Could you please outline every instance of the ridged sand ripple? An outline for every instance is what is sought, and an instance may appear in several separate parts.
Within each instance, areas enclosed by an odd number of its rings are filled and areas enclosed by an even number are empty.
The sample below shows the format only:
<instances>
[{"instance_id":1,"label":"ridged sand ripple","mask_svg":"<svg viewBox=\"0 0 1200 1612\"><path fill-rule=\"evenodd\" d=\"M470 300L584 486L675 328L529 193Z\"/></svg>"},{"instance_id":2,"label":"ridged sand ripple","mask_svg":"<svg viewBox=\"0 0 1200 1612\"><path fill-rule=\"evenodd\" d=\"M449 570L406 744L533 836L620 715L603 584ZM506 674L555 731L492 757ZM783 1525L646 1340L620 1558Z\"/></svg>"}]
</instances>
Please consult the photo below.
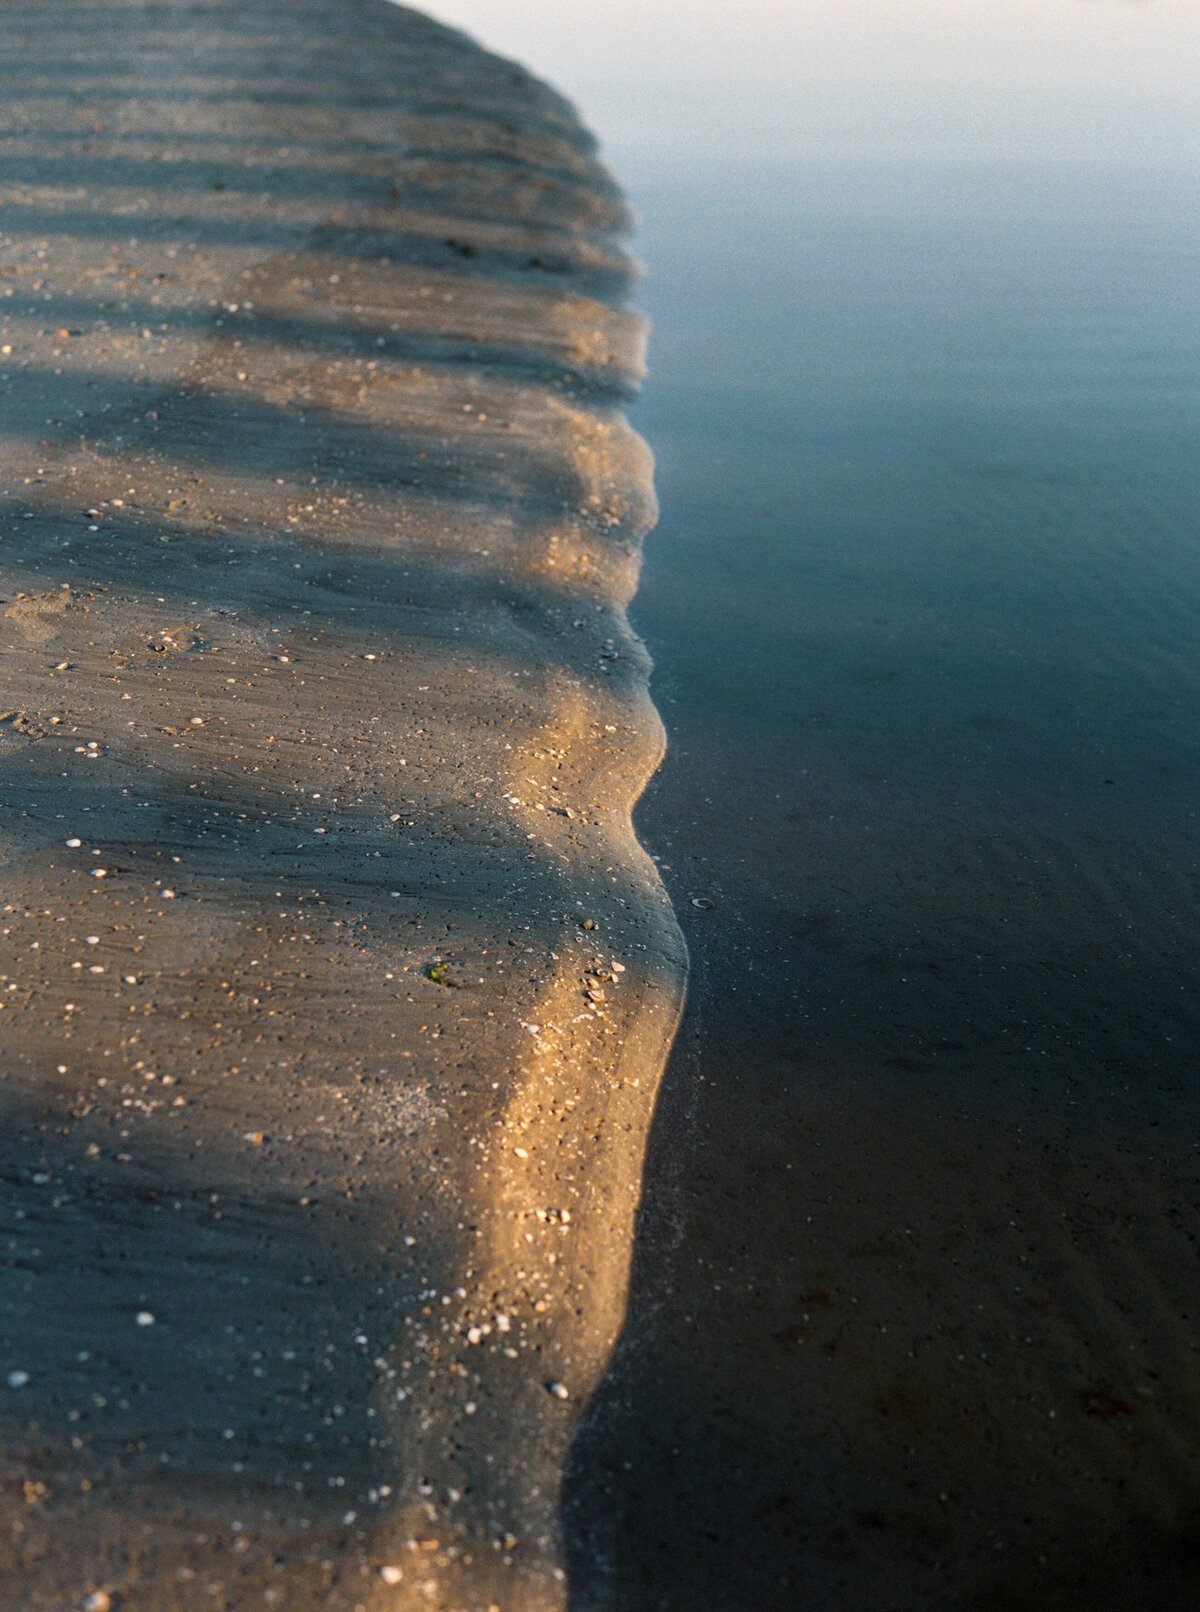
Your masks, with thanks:
<instances>
[{"instance_id":1,"label":"ridged sand ripple","mask_svg":"<svg viewBox=\"0 0 1200 1612\"><path fill-rule=\"evenodd\" d=\"M662 752L644 652L624 618L654 508L649 455L620 412L640 380L644 328L628 308L627 210L568 105L517 67L384 0L15 0L5 11L0 199L0 905L0 1214L3 1218L0 1602L24 1608L549 1609L564 1605L557 1498L564 1454L620 1324L646 1128L683 994L683 941L629 814Z\"/></svg>"}]
</instances>

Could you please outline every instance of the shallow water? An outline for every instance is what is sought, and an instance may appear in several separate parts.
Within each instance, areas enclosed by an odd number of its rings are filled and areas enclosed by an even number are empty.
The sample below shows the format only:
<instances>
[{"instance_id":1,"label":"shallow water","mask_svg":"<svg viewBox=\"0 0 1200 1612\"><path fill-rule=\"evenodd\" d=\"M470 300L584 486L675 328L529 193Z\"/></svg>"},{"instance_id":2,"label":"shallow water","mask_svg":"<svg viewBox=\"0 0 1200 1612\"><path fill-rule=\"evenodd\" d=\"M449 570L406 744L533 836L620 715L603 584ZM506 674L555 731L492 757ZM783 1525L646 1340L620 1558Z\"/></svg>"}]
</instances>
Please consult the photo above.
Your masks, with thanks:
<instances>
[{"instance_id":1,"label":"shallow water","mask_svg":"<svg viewBox=\"0 0 1200 1612\"><path fill-rule=\"evenodd\" d=\"M648 19L615 0L585 10L447 1L434 7L576 94L642 213L653 373L634 419L657 453L662 510L633 617L652 648L673 750L640 815L642 836L661 860L694 954L693 1009L663 1096L626 1346L578 1451L573 1497L581 1607L606 1561L608 1606L1173 1608L1200 1603L1200 1398L1195 1387L1197 1007L1200 536L1197 77L1200 13L1183 3L824 4L656 7Z\"/></svg>"}]
</instances>

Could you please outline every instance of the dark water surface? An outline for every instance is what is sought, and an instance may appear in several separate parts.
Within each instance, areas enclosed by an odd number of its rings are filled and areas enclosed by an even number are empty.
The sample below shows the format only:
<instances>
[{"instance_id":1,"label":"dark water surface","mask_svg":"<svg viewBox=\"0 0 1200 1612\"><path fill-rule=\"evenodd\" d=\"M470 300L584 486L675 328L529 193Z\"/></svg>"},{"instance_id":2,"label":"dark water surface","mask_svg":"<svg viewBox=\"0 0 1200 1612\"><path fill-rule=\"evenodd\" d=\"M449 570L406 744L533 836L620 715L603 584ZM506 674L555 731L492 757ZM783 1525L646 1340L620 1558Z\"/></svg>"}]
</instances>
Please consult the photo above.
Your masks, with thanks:
<instances>
[{"instance_id":1,"label":"dark water surface","mask_svg":"<svg viewBox=\"0 0 1200 1612\"><path fill-rule=\"evenodd\" d=\"M601 80L598 20L621 4L582 9L574 82L569 26L526 38L507 11L466 2L438 8L581 93L642 213L653 373L633 419L656 451L662 512L633 616L654 654L671 751L638 816L687 929L694 967L690 1013L663 1089L624 1345L577 1448L568 1498L579 1608L1030 1611L1200 1608L1200 1185L1198 1181L1200 850L1200 169L1194 164L1196 12L1178 4L825 6L727 8L668 4L619 37L633 77ZM693 145L680 135L680 84L694 59ZM651 73L663 75L662 140L652 139ZM727 38L727 81L712 63Z\"/></svg>"},{"instance_id":2,"label":"dark water surface","mask_svg":"<svg viewBox=\"0 0 1200 1612\"><path fill-rule=\"evenodd\" d=\"M642 820L651 840L687 831L688 847L666 854L684 913L694 897L719 899L714 915L692 918L699 949L737 914L750 929L740 990L781 987L779 945L797 948L786 974L806 1041L915 1060L940 1052L1002 1074L1007 1091L1093 1079L1099 1056L1145 1097L1149 1070L1175 1070L1194 1053L1200 563L1200 236L1195 175L979 168L953 174L919 170L771 174L732 202L723 238L689 196L659 191L645 198L657 372L634 418L658 451L663 514L634 614L660 659L659 697L677 742Z\"/></svg>"},{"instance_id":3,"label":"dark water surface","mask_svg":"<svg viewBox=\"0 0 1200 1612\"><path fill-rule=\"evenodd\" d=\"M1200 1606L1196 1388L1198 765L1200 549L1195 175L985 167L942 173L925 169L774 174L731 196L724 236L686 193L644 196L657 373L635 418L658 452L663 512L634 616L656 656L672 752L640 813L642 835L661 856L694 953L694 1007L665 1091L627 1350L599 1418L637 1450L615 1549L626 1570L624 1606L850 1607Z\"/></svg>"}]
</instances>

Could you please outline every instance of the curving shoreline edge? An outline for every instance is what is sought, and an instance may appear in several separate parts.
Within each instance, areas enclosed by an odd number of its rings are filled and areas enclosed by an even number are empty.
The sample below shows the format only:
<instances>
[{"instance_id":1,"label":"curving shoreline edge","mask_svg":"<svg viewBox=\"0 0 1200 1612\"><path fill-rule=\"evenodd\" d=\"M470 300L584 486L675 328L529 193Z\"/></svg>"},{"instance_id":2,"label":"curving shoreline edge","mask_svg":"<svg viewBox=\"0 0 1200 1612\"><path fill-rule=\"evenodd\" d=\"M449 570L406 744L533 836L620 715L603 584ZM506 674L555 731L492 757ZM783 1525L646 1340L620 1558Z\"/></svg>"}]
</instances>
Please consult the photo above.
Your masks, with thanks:
<instances>
[{"instance_id":1,"label":"curving shoreline edge","mask_svg":"<svg viewBox=\"0 0 1200 1612\"><path fill-rule=\"evenodd\" d=\"M562 98L450 30L381 0L263 0L27 0L11 8L0 239L5 271L0 446L0 866L4 866L1 1214L18 1256L5 1272L2 1588L24 1606L345 1608L562 1608L567 1600L557 1497L566 1449L620 1326L645 1138L687 977L683 939L630 815L663 750L646 655L624 616L655 510L649 452L620 414L641 378L644 323L628 310L627 209Z\"/></svg>"}]
</instances>

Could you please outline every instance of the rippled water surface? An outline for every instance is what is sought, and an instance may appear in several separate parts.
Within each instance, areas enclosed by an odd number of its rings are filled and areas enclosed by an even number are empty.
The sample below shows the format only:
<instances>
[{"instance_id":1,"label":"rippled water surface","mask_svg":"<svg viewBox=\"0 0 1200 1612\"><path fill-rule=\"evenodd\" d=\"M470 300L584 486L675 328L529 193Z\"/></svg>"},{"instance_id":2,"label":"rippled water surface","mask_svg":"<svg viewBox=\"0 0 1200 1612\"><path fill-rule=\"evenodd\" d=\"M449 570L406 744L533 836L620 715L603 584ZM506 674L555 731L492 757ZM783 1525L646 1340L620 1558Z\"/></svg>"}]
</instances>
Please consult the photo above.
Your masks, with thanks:
<instances>
[{"instance_id":1,"label":"rippled water surface","mask_svg":"<svg viewBox=\"0 0 1200 1612\"><path fill-rule=\"evenodd\" d=\"M653 650L673 751L639 818L662 863L694 950L693 1009L665 1090L626 1346L578 1456L580 1594L602 1549L627 1606L1101 1608L1200 1605L1200 1409L1190 1313L1196 1293L1200 880L1200 208L1200 9L1182 0L850 0L646 5L446 2L434 10L548 75L578 99L642 214L653 372L635 420L658 454L662 517L634 615Z\"/></svg>"}]
</instances>

